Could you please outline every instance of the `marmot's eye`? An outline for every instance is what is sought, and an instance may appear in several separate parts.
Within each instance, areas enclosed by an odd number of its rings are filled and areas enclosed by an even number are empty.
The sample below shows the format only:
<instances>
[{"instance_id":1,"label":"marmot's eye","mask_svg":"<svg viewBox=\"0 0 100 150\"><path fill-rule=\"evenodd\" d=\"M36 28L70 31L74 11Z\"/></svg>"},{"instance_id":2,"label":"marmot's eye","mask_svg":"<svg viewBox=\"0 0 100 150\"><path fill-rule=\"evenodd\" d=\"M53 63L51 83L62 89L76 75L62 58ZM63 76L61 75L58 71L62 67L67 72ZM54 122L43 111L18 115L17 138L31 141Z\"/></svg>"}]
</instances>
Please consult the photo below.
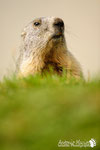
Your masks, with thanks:
<instances>
[{"instance_id":1,"label":"marmot's eye","mask_svg":"<svg viewBox=\"0 0 100 150\"><path fill-rule=\"evenodd\" d=\"M35 22L34 24L35 26L39 26L40 24L40 22Z\"/></svg>"}]
</instances>

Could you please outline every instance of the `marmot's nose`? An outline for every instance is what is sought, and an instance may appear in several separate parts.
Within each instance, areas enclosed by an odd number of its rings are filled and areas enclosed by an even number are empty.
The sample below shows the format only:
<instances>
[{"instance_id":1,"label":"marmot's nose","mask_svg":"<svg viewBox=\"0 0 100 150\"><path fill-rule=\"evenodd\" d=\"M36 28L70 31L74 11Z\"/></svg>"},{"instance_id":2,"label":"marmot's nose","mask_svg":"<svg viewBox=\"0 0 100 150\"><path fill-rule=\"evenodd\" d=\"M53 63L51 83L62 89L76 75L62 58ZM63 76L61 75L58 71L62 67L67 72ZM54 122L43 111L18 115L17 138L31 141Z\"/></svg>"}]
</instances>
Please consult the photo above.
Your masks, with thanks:
<instances>
[{"instance_id":1,"label":"marmot's nose","mask_svg":"<svg viewBox=\"0 0 100 150\"><path fill-rule=\"evenodd\" d=\"M64 29L64 23L62 19L58 18L57 17L54 21L53 26L61 31L65 30Z\"/></svg>"}]
</instances>

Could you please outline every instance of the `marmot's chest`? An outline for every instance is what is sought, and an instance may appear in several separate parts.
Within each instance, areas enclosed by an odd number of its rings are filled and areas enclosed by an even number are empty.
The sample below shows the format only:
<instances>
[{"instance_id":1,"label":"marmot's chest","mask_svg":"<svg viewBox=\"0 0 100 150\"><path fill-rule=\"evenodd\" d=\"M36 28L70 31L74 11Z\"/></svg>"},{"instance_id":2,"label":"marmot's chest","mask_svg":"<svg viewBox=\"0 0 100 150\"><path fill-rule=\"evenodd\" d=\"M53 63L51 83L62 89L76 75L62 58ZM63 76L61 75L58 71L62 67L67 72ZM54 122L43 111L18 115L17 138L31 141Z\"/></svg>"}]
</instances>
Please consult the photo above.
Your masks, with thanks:
<instances>
[{"instance_id":1,"label":"marmot's chest","mask_svg":"<svg viewBox=\"0 0 100 150\"><path fill-rule=\"evenodd\" d=\"M42 68L42 72L50 72L50 71L58 74L62 74L63 69L59 64L54 62L48 61L49 62L45 62L45 65L43 69Z\"/></svg>"}]
</instances>

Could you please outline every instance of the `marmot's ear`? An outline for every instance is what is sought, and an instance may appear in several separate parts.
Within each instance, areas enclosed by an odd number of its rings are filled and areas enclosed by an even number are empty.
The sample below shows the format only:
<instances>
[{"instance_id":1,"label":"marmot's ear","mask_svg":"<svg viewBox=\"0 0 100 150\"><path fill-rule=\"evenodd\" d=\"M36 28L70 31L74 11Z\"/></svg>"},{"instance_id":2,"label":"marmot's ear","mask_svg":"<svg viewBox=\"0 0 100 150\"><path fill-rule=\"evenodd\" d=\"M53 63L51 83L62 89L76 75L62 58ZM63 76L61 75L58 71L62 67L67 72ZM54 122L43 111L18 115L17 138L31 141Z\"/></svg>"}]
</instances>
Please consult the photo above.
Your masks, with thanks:
<instances>
[{"instance_id":1,"label":"marmot's ear","mask_svg":"<svg viewBox=\"0 0 100 150\"><path fill-rule=\"evenodd\" d=\"M26 32L22 32L21 35L22 38L23 36L23 40L25 38L26 34Z\"/></svg>"}]
</instances>

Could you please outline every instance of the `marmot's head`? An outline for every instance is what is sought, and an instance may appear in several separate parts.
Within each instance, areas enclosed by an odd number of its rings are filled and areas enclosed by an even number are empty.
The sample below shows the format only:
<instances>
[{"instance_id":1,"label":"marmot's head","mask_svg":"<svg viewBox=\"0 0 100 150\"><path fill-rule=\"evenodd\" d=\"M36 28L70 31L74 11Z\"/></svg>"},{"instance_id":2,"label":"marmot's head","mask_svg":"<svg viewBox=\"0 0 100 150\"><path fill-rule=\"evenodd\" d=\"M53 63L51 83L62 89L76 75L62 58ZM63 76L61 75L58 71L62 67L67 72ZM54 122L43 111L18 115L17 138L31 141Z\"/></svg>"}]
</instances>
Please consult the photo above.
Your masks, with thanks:
<instances>
[{"instance_id":1,"label":"marmot's head","mask_svg":"<svg viewBox=\"0 0 100 150\"><path fill-rule=\"evenodd\" d=\"M30 74L33 74L37 72L43 72L43 70L48 70L48 66L50 65L53 66L54 70L56 70L56 72L62 72L62 67L64 67L69 70L73 71L73 75L77 75L80 76L80 67L77 62L71 54L67 49L65 40L64 35L64 23L62 19L54 17L43 17L34 20L25 27L23 32L22 35L22 41L21 45L20 54L17 65L17 69L16 69L19 75L26 76Z\"/></svg>"},{"instance_id":2,"label":"marmot's head","mask_svg":"<svg viewBox=\"0 0 100 150\"><path fill-rule=\"evenodd\" d=\"M31 52L37 50L35 49L39 49L39 51L43 49L47 46L48 48L49 49L60 44L64 43L64 23L62 19L54 17L40 17L42 18L38 18L34 20L25 27L23 32L22 33L22 34L25 50L28 51L26 50L30 51L31 49Z\"/></svg>"}]
</instances>

